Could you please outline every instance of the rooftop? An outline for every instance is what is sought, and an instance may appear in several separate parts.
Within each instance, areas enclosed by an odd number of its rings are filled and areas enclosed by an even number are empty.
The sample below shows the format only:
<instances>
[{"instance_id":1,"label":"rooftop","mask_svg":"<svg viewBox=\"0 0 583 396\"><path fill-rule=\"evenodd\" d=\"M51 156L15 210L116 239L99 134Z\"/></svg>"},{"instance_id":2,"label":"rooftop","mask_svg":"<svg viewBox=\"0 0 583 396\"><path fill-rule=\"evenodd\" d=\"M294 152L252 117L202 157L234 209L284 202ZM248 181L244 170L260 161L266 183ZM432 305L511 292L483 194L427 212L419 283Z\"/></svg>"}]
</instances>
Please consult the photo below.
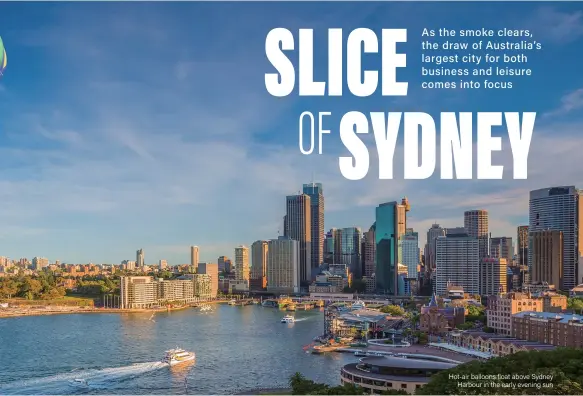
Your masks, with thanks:
<instances>
[{"instance_id":1,"label":"rooftop","mask_svg":"<svg viewBox=\"0 0 583 396\"><path fill-rule=\"evenodd\" d=\"M533 319L554 320L561 323L568 323L571 321L577 321L583 323L583 315L567 314L562 314L547 312L541 312L525 311L514 314L513 317L522 318L529 317Z\"/></svg>"},{"instance_id":2,"label":"rooftop","mask_svg":"<svg viewBox=\"0 0 583 396\"><path fill-rule=\"evenodd\" d=\"M361 362L368 365L384 367L396 367L412 369L427 369L446 370L457 366L457 364L441 362L429 360L409 358L387 356L385 357L366 357L361 359Z\"/></svg>"}]
</instances>

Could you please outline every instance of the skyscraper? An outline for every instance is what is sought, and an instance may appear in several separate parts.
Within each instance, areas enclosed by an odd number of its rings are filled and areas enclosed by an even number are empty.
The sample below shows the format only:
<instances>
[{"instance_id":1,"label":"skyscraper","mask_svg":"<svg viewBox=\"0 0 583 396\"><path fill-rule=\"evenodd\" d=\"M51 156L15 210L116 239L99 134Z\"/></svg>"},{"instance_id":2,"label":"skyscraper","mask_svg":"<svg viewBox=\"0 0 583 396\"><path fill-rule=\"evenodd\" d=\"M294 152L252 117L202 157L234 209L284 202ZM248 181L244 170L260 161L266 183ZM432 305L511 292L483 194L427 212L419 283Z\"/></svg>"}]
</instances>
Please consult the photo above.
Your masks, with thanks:
<instances>
[{"instance_id":1,"label":"skyscraper","mask_svg":"<svg viewBox=\"0 0 583 396\"><path fill-rule=\"evenodd\" d=\"M420 253L419 245L418 240L418 233L413 231L412 229L408 229L404 236L402 238L402 264L407 267L407 278L418 278L418 269Z\"/></svg>"},{"instance_id":2,"label":"skyscraper","mask_svg":"<svg viewBox=\"0 0 583 396\"><path fill-rule=\"evenodd\" d=\"M406 228L406 213L411 209L406 198L400 204L396 202L383 203L376 208L376 229L375 233L376 245L376 270L375 275L378 292L399 295L398 278L398 264L401 260L401 236L405 234Z\"/></svg>"},{"instance_id":3,"label":"skyscraper","mask_svg":"<svg viewBox=\"0 0 583 396\"><path fill-rule=\"evenodd\" d=\"M563 288L563 242L563 232L556 230L548 230L544 231L536 231L531 233L532 247L532 268L530 276L532 283L545 282L552 284L561 289Z\"/></svg>"},{"instance_id":4,"label":"skyscraper","mask_svg":"<svg viewBox=\"0 0 583 396\"><path fill-rule=\"evenodd\" d=\"M145 259L143 249L139 249L136 253L136 266L139 268L144 266L145 264Z\"/></svg>"},{"instance_id":5,"label":"skyscraper","mask_svg":"<svg viewBox=\"0 0 583 396\"><path fill-rule=\"evenodd\" d=\"M230 272L231 270L231 260L226 256L219 256L219 257L217 261L218 267L218 271L221 272Z\"/></svg>"},{"instance_id":6,"label":"skyscraper","mask_svg":"<svg viewBox=\"0 0 583 396\"><path fill-rule=\"evenodd\" d=\"M528 266L528 233L529 233L527 225L517 226L517 244L518 266Z\"/></svg>"},{"instance_id":7,"label":"skyscraper","mask_svg":"<svg viewBox=\"0 0 583 396\"><path fill-rule=\"evenodd\" d=\"M449 285L462 286L465 293L476 294L480 294L480 276L479 241L477 238L469 236L465 227L447 229L446 236L441 236L436 239L436 263L435 292L439 295L447 295Z\"/></svg>"},{"instance_id":8,"label":"skyscraper","mask_svg":"<svg viewBox=\"0 0 583 396\"><path fill-rule=\"evenodd\" d=\"M376 250L376 246L375 233L376 225L372 225L368 231L364 233L364 271L364 276L371 277L375 272Z\"/></svg>"},{"instance_id":9,"label":"skyscraper","mask_svg":"<svg viewBox=\"0 0 583 396\"><path fill-rule=\"evenodd\" d=\"M361 254L362 256L361 248L362 232L359 227L352 227L348 228L344 228L340 230L340 241L341 261L335 263L346 264L353 276L353 277L358 279L362 278L362 261Z\"/></svg>"},{"instance_id":10,"label":"skyscraper","mask_svg":"<svg viewBox=\"0 0 583 396\"><path fill-rule=\"evenodd\" d=\"M489 234L488 233L488 210L477 209L479 210L472 210L464 212L464 226L469 236L479 240L479 259L488 257L488 250L489 246L488 241Z\"/></svg>"},{"instance_id":11,"label":"skyscraper","mask_svg":"<svg viewBox=\"0 0 583 396\"><path fill-rule=\"evenodd\" d=\"M303 184L303 193L310 197L311 213L310 223L311 225L311 268L314 269L319 267L324 261L324 198L322 184L320 183Z\"/></svg>"},{"instance_id":12,"label":"skyscraper","mask_svg":"<svg viewBox=\"0 0 583 396\"><path fill-rule=\"evenodd\" d=\"M167 260L163 259L159 260L159 268L162 270L167 268L168 267Z\"/></svg>"},{"instance_id":13,"label":"skyscraper","mask_svg":"<svg viewBox=\"0 0 583 396\"><path fill-rule=\"evenodd\" d=\"M205 274L210 276L211 288L210 294L212 298L216 297L218 293L218 264L210 263L198 263L197 274Z\"/></svg>"},{"instance_id":14,"label":"skyscraper","mask_svg":"<svg viewBox=\"0 0 583 396\"><path fill-rule=\"evenodd\" d=\"M244 282L249 283L250 272L249 263L249 248L245 246L241 245L235 249L235 279L240 282Z\"/></svg>"},{"instance_id":15,"label":"skyscraper","mask_svg":"<svg viewBox=\"0 0 583 396\"><path fill-rule=\"evenodd\" d=\"M342 247L341 238L342 236L340 230L336 228L331 228L326 235L324 246L324 262L328 264L336 264L341 263Z\"/></svg>"},{"instance_id":16,"label":"skyscraper","mask_svg":"<svg viewBox=\"0 0 583 396\"><path fill-rule=\"evenodd\" d=\"M438 224L433 224L427 232L427 236L425 254L425 265L432 271L434 270L436 265L435 256L435 248L436 244L435 241L437 237L446 235L446 230Z\"/></svg>"},{"instance_id":17,"label":"skyscraper","mask_svg":"<svg viewBox=\"0 0 583 396\"><path fill-rule=\"evenodd\" d=\"M251 246L251 271L250 278L254 280L259 279L266 276L267 265L268 249L268 241L259 240L254 242Z\"/></svg>"},{"instance_id":18,"label":"skyscraper","mask_svg":"<svg viewBox=\"0 0 583 396\"><path fill-rule=\"evenodd\" d=\"M581 196L582 192L578 190L573 186L561 186L530 191L529 210L529 234L528 265L532 273L532 233L549 230L562 231L563 235L563 285L555 285L566 290L571 289L582 281L583 274L578 274L578 266L579 258L582 254L583 244L583 200Z\"/></svg>"},{"instance_id":19,"label":"skyscraper","mask_svg":"<svg viewBox=\"0 0 583 396\"><path fill-rule=\"evenodd\" d=\"M193 268L197 268L199 261L199 247L197 246L192 246L190 247L191 253L191 265Z\"/></svg>"},{"instance_id":20,"label":"skyscraper","mask_svg":"<svg viewBox=\"0 0 583 396\"><path fill-rule=\"evenodd\" d=\"M513 253L512 237L494 237L490 239L490 257L495 258L506 258L506 265L511 265L513 258Z\"/></svg>"},{"instance_id":21,"label":"skyscraper","mask_svg":"<svg viewBox=\"0 0 583 396\"><path fill-rule=\"evenodd\" d=\"M300 280L303 285L309 285L312 273L311 268L312 263L311 258L312 241L311 234L311 203L310 196L305 194L286 196L286 210L284 235L299 242L300 256L299 262L300 268Z\"/></svg>"},{"instance_id":22,"label":"skyscraper","mask_svg":"<svg viewBox=\"0 0 583 396\"><path fill-rule=\"evenodd\" d=\"M268 263L267 270L267 290L276 292L293 293L299 291L300 281L299 267L300 243L288 237L280 237L277 239L269 240L267 248L267 259Z\"/></svg>"}]
</instances>

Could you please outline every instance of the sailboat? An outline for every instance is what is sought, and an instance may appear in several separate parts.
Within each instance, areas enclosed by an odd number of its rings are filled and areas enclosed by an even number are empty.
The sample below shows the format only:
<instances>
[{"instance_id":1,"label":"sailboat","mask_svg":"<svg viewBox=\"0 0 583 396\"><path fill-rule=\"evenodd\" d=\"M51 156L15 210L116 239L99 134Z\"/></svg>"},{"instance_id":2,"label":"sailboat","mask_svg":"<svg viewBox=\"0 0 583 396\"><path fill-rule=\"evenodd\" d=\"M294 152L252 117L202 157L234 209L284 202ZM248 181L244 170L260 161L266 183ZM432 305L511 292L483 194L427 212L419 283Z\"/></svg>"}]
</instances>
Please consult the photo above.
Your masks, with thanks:
<instances>
[{"instance_id":1,"label":"sailboat","mask_svg":"<svg viewBox=\"0 0 583 396\"><path fill-rule=\"evenodd\" d=\"M155 320L153 319L155 315L155 311L154 311L149 319L150 321L155 322Z\"/></svg>"}]
</instances>

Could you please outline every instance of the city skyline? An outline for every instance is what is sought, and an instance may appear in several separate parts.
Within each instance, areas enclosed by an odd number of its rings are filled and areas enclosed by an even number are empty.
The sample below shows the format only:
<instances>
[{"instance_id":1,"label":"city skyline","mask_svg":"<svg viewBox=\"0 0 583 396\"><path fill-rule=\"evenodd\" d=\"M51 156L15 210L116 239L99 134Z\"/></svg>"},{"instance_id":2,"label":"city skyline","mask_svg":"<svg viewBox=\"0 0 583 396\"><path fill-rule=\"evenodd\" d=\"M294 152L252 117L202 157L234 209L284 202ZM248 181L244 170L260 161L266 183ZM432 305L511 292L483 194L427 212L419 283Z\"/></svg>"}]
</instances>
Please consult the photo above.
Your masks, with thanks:
<instances>
[{"instance_id":1,"label":"city skyline","mask_svg":"<svg viewBox=\"0 0 583 396\"><path fill-rule=\"evenodd\" d=\"M327 4L227 5L241 12L226 13L222 4L109 4L55 3L37 5L32 12L20 4L6 4L0 18L1 34L12 61L0 84L1 195L4 203L0 215L4 225L0 234L0 255L13 258L42 256L67 262L119 263L134 258L136 249L143 248L147 265L164 258L171 264L189 263L189 246L200 245L200 262L214 262L223 254L233 259L236 246L283 235L285 196L298 193L310 180L323 183L326 206L324 230L357 226L366 232L374 221L376 205L408 197L412 207L406 225L418 232L421 249L432 222L447 228L463 226L463 211L483 208L489 211L489 229L493 237L516 237L516 226L528 224L528 199L530 190L561 185L583 186L580 154L583 99L583 77L578 70L579 52L574 51L583 36L583 16L570 4L547 5L529 4L464 4L446 11L431 4L334 4L334 13ZM425 111L538 111L529 160L529 179L492 181L377 180L376 153L367 179L355 183L341 178L337 157L346 153L335 133L340 115L347 110L384 110L405 111L415 109ZM398 74L410 84L409 97L394 99L374 97L365 99L291 98L276 100L265 93L264 73L272 71L263 53L265 36L269 29L280 25L292 29L312 27L318 40L324 41L326 27L389 27L414 9L416 17L408 21L408 69ZM419 29L424 26L460 26L459 18L466 15L475 26L489 25L531 28L545 46L545 55L532 55L533 77L519 80L512 91L421 91L418 86ZM324 155L311 157L301 155L297 146L297 118L303 110L334 112L328 124L334 133L324 137ZM505 173L510 176L511 154L494 155L494 164L505 164ZM222 27L210 47L202 39L213 25ZM325 78L326 60L316 57L316 78ZM397 176L402 168L402 147L399 142L395 164ZM244 52L231 44L245 36ZM367 145L374 150L374 141L366 139ZM560 63L560 74L553 68Z\"/></svg>"}]
</instances>

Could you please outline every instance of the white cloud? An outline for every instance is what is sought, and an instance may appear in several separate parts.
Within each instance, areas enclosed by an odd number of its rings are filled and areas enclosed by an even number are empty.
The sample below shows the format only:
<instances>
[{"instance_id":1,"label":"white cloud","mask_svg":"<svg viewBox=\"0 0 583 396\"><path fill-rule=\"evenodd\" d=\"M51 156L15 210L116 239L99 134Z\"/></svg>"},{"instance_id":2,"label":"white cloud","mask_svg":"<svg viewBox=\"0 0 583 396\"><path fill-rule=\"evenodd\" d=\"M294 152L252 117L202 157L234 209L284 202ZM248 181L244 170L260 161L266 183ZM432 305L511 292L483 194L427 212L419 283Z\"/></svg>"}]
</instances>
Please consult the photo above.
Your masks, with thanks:
<instances>
[{"instance_id":1,"label":"white cloud","mask_svg":"<svg viewBox=\"0 0 583 396\"><path fill-rule=\"evenodd\" d=\"M149 53L128 44L142 39L134 21L117 18L109 26L107 18L85 31L79 27L89 21L65 21L49 35L31 32L27 40L53 48L61 69L79 71L50 103L23 105L23 115L7 121L12 147L0 148L0 161L9 166L0 171L0 215L4 221L19 227L6 227L0 236L6 246L54 249L63 260L86 260L90 257L116 262L132 256L137 248L144 247L149 263L165 257L175 264L188 262L188 245L200 245L202 260L214 261L220 255L232 256L235 246L278 236L284 212L284 195L296 193L316 172L316 180L325 183L327 226L360 226L366 230L374 221L374 207L383 202L399 200L407 194L412 206L410 223L420 232L421 239L434 221L453 227L463 224L463 210L477 208L489 209L493 234L515 236L515 218L527 215L528 190L550 185L582 183L579 170L583 164L578 148L583 142L576 133L581 125L562 125L560 135L550 130L534 132L529 165L529 181L401 181L403 154L398 150L395 161L395 180L378 180L377 152L372 145L370 175L358 183L344 180L338 168L338 156L345 152L331 149L325 155L310 157L301 155L296 145L282 143L296 140L296 121L281 125L294 101L280 101L257 93L262 86L262 64L249 60L244 52L226 61L217 50L205 63L173 35L173 30L163 30L161 20L152 21ZM45 254L11 250L7 255ZM507 155L495 162L510 165ZM177 41L173 54L167 43ZM115 41L124 34L124 46Z\"/></svg>"}]
</instances>

